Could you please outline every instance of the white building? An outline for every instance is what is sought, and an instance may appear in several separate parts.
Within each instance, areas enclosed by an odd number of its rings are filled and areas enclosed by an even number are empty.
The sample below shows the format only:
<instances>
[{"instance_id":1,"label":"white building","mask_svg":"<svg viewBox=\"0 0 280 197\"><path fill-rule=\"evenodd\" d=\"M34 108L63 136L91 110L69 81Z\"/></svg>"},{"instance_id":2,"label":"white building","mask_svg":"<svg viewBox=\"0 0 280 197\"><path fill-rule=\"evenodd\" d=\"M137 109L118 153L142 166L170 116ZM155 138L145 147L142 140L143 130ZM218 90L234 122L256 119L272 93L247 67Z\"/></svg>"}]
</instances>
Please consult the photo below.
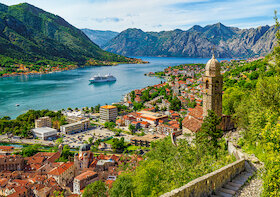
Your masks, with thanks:
<instances>
[{"instance_id":1,"label":"white building","mask_svg":"<svg viewBox=\"0 0 280 197\"><path fill-rule=\"evenodd\" d=\"M80 133L80 132L88 130L91 126L90 125L90 120L88 119L86 119L84 120L72 123L65 125L60 126L60 131L64 134L69 134Z\"/></svg>"},{"instance_id":2,"label":"white building","mask_svg":"<svg viewBox=\"0 0 280 197\"><path fill-rule=\"evenodd\" d=\"M55 138L57 135L57 130L49 127L42 127L40 128L36 128L31 130L34 136L34 137L38 137L39 139L46 140L49 138Z\"/></svg>"}]
</instances>

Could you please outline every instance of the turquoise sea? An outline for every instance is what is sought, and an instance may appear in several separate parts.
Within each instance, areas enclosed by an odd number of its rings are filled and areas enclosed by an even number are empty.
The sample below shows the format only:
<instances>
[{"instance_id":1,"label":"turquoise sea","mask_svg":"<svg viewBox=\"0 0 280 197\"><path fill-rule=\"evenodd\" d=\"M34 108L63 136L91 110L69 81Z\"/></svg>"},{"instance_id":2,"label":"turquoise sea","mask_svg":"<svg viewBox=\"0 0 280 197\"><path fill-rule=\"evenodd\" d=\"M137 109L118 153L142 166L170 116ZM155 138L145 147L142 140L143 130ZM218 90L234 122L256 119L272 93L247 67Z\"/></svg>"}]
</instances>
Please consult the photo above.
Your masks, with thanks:
<instances>
[{"instance_id":1,"label":"turquoise sea","mask_svg":"<svg viewBox=\"0 0 280 197\"><path fill-rule=\"evenodd\" d=\"M162 79L152 77L144 76L145 73L151 72L160 71L169 66L173 66L188 63L205 63L210 59L200 58L178 58L156 57L139 57L142 59L151 63L147 64L123 64L116 66L91 67L81 68L74 70L48 74L42 75L24 76L5 78L0 78L0 116L9 116L14 118L30 109L45 109L56 110L69 107L73 108L77 107L94 106L98 104L110 104L114 102L119 102L123 97L123 95L133 90L160 83ZM89 84L90 77L98 73L102 74L106 74L110 73L116 77L117 81L113 83L93 84ZM16 104L20 104L17 108Z\"/></svg>"}]
</instances>

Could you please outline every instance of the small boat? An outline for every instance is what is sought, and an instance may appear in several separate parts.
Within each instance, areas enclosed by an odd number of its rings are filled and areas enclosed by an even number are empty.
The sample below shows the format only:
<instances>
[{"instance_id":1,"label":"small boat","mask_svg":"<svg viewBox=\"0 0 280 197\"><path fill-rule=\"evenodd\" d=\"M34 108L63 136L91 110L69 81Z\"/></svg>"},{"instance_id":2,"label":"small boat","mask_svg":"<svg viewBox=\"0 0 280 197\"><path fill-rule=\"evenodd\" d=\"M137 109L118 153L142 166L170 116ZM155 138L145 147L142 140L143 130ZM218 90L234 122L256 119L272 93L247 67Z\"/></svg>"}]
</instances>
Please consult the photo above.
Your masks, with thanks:
<instances>
[{"instance_id":1,"label":"small boat","mask_svg":"<svg viewBox=\"0 0 280 197\"><path fill-rule=\"evenodd\" d=\"M19 104L14 105L17 107L21 105Z\"/></svg>"},{"instance_id":2,"label":"small boat","mask_svg":"<svg viewBox=\"0 0 280 197\"><path fill-rule=\"evenodd\" d=\"M116 79L113 75L109 74L108 74L104 76L98 75L96 75L89 79L90 83L96 83L105 82L109 82L116 81Z\"/></svg>"}]
</instances>

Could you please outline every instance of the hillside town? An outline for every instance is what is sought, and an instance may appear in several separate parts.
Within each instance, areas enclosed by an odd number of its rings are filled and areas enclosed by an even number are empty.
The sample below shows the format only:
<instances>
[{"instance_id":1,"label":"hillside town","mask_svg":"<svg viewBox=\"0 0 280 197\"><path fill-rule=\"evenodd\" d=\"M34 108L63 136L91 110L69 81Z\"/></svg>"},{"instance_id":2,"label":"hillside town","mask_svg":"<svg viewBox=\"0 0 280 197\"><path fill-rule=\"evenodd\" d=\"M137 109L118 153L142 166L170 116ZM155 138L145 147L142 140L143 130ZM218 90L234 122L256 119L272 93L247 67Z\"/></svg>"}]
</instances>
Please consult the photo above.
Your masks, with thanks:
<instances>
[{"instance_id":1,"label":"hillside town","mask_svg":"<svg viewBox=\"0 0 280 197\"><path fill-rule=\"evenodd\" d=\"M152 146L154 142L167 136L189 139L200 130L203 122L203 117L207 116L207 109L212 107L207 103L217 100L216 113L222 118L221 129L225 131L234 130L234 125L231 121L230 117L222 114L221 96L222 90L222 75L214 73L217 84L212 84L213 72L208 70L205 74L205 65L188 64L165 68L163 72L150 73L146 75L161 77L164 82L141 89L134 90L125 95L123 101L110 105L98 106L90 108L76 109L69 108L61 112L66 121L61 125L51 117L45 116L35 119L34 126L30 131L33 138L28 140L31 144L47 142L53 147L50 151L37 150L28 155L24 152L24 148L20 149L10 146L1 146L0 164L1 174L0 172L1 196L54 196L57 192L66 196L82 196L85 186L96 181L103 181L109 189L112 184L123 171L123 166L128 166L133 169L143 160L143 156ZM221 69L214 56L207 64L209 68ZM225 72L231 62L224 62L221 73ZM214 87L216 92L213 96L206 93L208 89ZM8 140L15 139L11 135Z\"/></svg>"}]
</instances>

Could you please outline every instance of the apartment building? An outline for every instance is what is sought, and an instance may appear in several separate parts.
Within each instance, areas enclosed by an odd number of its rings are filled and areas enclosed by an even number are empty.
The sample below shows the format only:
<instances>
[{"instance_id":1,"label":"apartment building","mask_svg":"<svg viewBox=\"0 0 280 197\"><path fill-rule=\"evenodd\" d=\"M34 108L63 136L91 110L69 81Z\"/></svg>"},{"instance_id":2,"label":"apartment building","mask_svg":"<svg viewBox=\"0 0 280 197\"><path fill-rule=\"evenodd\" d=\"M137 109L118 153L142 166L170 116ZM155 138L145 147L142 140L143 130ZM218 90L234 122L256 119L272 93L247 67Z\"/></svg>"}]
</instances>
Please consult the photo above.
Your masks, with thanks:
<instances>
[{"instance_id":1,"label":"apartment building","mask_svg":"<svg viewBox=\"0 0 280 197\"><path fill-rule=\"evenodd\" d=\"M60 131L64 134L72 134L77 133L88 130L90 127L90 120L88 119L84 119L86 120L83 120L76 122L60 126Z\"/></svg>"},{"instance_id":2,"label":"apartment building","mask_svg":"<svg viewBox=\"0 0 280 197\"><path fill-rule=\"evenodd\" d=\"M100 109L100 120L103 122L108 122L112 121L115 122L118 115L118 110L116 106L110 105L104 105L106 106L101 106Z\"/></svg>"},{"instance_id":3,"label":"apartment building","mask_svg":"<svg viewBox=\"0 0 280 197\"><path fill-rule=\"evenodd\" d=\"M48 127L52 127L52 121L50 117L46 116L47 117L42 117L38 119L35 120L35 128Z\"/></svg>"}]
</instances>

